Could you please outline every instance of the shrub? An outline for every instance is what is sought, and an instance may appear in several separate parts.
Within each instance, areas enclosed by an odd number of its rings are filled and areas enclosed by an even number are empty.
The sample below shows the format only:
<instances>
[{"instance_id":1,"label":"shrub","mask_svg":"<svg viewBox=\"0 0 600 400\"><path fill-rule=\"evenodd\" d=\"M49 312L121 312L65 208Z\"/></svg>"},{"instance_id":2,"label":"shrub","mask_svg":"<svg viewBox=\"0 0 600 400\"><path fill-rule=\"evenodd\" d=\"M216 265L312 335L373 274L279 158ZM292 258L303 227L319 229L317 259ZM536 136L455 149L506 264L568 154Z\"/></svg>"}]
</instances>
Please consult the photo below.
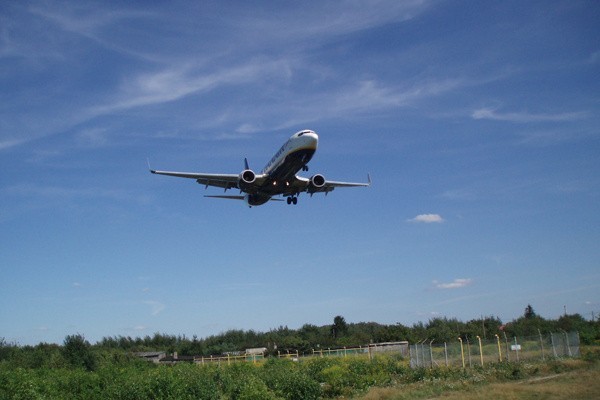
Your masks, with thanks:
<instances>
[{"instance_id":1,"label":"shrub","mask_svg":"<svg viewBox=\"0 0 600 400\"><path fill-rule=\"evenodd\" d=\"M303 368L296 363L289 360L270 359L262 366L262 377L268 388L276 395L286 399L319 399L321 395L321 387L318 381Z\"/></svg>"}]
</instances>

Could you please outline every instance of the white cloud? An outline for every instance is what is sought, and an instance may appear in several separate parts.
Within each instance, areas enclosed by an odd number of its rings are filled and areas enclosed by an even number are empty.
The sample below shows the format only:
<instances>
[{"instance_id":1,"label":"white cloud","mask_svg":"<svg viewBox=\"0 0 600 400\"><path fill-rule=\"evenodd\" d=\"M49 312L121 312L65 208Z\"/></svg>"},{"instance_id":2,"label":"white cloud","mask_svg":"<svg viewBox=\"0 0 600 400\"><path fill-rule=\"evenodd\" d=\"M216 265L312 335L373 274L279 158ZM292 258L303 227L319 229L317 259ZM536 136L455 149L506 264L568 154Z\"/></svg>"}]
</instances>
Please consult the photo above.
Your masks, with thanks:
<instances>
[{"instance_id":1,"label":"white cloud","mask_svg":"<svg viewBox=\"0 0 600 400\"><path fill-rule=\"evenodd\" d=\"M141 73L136 76L130 76L125 79L123 84L118 90L117 97L102 105L89 108L86 115L87 119L137 107L167 103L178 100L193 94L209 92L220 86L246 84L262 79L271 78L282 69L282 64L278 60L254 61L235 66L215 68L212 72L201 70L205 67L191 61L186 65L178 65L150 73Z\"/></svg>"},{"instance_id":2,"label":"white cloud","mask_svg":"<svg viewBox=\"0 0 600 400\"><path fill-rule=\"evenodd\" d=\"M469 278L468 279L462 278L456 278L458 279L454 279L452 282L442 283L444 282L433 281L433 283L437 289L455 289L464 287L468 286L472 284L473 280Z\"/></svg>"},{"instance_id":3,"label":"white cloud","mask_svg":"<svg viewBox=\"0 0 600 400\"><path fill-rule=\"evenodd\" d=\"M15 139L8 139L0 141L0 150L8 149L9 148L20 145L22 142L23 144L23 140Z\"/></svg>"},{"instance_id":4,"label":"white cloud","mask_svg":"<svg viewBox=\"0 0 600 400\"><path fill-rule=\"evenodd\" d=\"M554 113L533 114L526 112L499 113L495 109L487 108L482 108L474 111L472 114L472 118L478 120L483 119L521 123L544 122L559 122L579 120L587 116L587 112Z\"/></svg>"},{"instance_id":5,"label":"white cloud","mask_svg":"<svg viewBox=\"0 0 600 400\"><path fill-rule=\"evenodd\" d=\"M420 214L413 218L408 220L408 222L423 223L440 223L444 222L444 219L438 214Z\"/></svg>"},{"instance_id":6,"label":"white cloud","mask_svg":"<svg viewBox=\"0 0 600 400\"><path fill-rule=\"evenodd\" d=\"M157 301L145 301L142 303L151 306L152 311L151 312L152 315L157 315L165 309L166 307L165 305Z\"/></svg>"}]
</instances>

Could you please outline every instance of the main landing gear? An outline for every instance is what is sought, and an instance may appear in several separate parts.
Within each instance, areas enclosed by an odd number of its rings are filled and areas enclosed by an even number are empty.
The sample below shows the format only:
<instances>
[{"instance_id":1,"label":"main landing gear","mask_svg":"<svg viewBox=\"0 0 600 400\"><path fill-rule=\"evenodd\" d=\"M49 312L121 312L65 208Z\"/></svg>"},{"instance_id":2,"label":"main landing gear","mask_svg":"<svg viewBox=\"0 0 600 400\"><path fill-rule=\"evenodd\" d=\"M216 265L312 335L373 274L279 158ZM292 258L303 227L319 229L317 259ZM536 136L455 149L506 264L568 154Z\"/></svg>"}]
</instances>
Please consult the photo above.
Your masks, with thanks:
<instances>
[{"instance_id":1,"label":"main landing gear","mask_svg":"<svg viewBox=\"0 0 600 400\"><path fill-rule=\"evenodd\" d=\"M287 203L288 205L292 204L296 205L298 201L298 200L297 196L290 196L288 197L287 198Z\"/></svg>"}]
</instances>

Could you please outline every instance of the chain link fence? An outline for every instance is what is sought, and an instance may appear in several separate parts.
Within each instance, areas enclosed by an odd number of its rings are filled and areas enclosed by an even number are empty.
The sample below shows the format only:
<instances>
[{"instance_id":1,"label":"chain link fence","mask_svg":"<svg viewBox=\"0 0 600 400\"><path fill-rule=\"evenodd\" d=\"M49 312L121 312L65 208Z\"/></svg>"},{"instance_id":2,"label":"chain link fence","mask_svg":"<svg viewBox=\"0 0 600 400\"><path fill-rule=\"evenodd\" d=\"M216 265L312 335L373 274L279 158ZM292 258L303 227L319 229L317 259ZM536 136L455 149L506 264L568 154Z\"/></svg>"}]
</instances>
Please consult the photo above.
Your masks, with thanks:
<instances>
[{"instance_id":1,"label":"chain link fence","mask_svg":"<svg viewBox=\"0 0 600 400\"><path fill-rule=\"evenodd\" d=\"M478 365L483 366L487 363L507 361L516 362L530 360L547 360L557 358L565 358L580 357L578 332L561 332L529 337L510 337L496 335L493 340L479 338L459 338L457 342L449 343L439 343L429 342L425 340L409 346L410 366L414 368L421 367L426 367L430 368L444 366L472 367Z\"/></svg>"}]
</instances>

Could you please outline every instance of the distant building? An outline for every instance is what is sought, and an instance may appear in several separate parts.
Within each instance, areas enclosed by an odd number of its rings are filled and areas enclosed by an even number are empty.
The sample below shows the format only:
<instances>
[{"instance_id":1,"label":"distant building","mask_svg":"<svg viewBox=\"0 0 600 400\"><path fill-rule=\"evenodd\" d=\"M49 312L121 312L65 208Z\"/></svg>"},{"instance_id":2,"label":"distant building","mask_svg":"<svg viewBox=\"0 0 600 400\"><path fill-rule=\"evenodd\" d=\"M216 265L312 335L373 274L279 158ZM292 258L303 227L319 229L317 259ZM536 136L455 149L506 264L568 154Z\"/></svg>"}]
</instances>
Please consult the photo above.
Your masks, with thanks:
<instances>
[{"instance_id":1,"label":"distant building","mask_svg":"<svg viewBox=\"0 0 600 400\"><path fill-rule=\"evenodd\" d=\"M262 347L260 348L254 348L246 349L245 354L246 355L250 356L255 355L264 355L267 351L268 350L266 347Z\"/></svg>"},{"instance_id":2,"label":"distant building","mask_svg":"<svg viewBox=\"0 0 600 400\"><path fill-rule=\"evenodd\" d=\"M134 353L134 355L143 359L147 361L157 363L159 362L166 357L166 353L164 352L136 352L138 353Z\"/></svg>"},{"instance_id":3,"label":"distant building","mask_svg":"<svg viewBox=\"0 0 600 400\"><path fill-rule=\"evenodd\" d=\"M162 364L174 364L184 362L189 362L191 363L195 361L195 357L193 356L179 356L177 352L173 352L172 356L167 356L163 358L158 361Z\"/></svg>"}]
</instances>

